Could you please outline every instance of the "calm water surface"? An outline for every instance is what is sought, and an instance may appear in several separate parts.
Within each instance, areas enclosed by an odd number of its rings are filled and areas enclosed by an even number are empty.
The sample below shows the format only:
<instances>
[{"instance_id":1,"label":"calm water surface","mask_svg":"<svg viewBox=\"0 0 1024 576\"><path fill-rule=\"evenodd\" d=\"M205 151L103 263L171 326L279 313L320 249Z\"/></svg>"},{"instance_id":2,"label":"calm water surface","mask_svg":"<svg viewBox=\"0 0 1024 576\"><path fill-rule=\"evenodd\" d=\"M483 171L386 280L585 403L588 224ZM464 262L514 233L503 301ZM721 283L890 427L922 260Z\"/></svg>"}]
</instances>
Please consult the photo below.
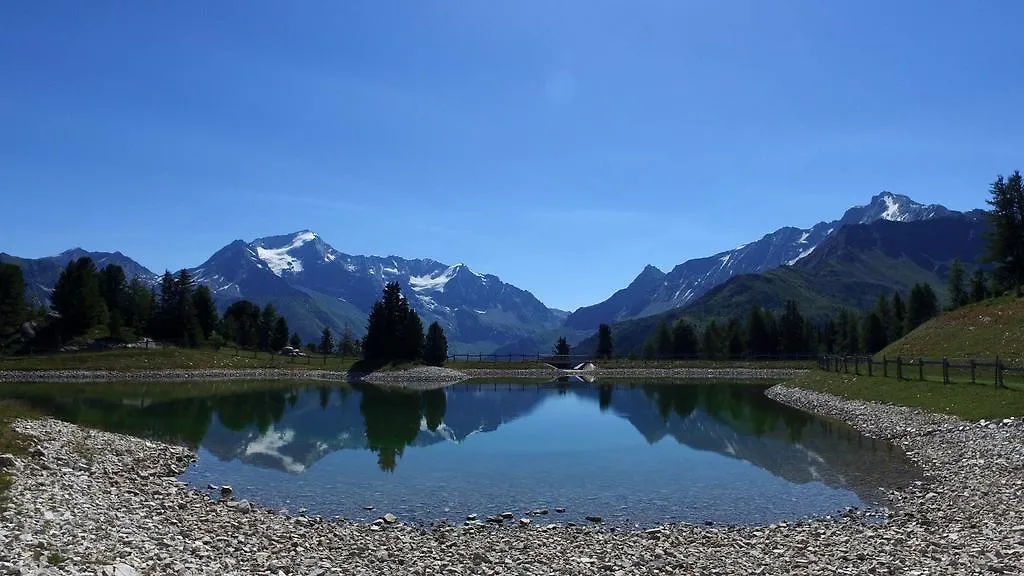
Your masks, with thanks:
<instances>
[{"instance_id":1,"label":"calm water surface","mask_svg":"<svg viewBox=\"0 0 1024 576\"><path fill-rule=\"evenodd\" d=\"M725 383L702 384L614 385L561 382L541 386L503 383L460 385L425 393L389 391L368 385L316 386L160 401L139 397L21 396L61 418L103 428L184 443L198 448L198 460L181 478L202 490L209 484L232 484L237 498L295 511L369 521L389 511L411 522L460 521L469 513L485 515L548 508L552 512L543 521L580 521L593 513L616 525L643 526L664 522L768 523L836 512L848 506L868 507L881 498L879 487L903 484L917 475L900 451L888 443L867 438L842 423L818 418L776 403L763 395L764 387ZM566 514L554 514L554 507L566 507Z\"/></svg>"}]
</instances>

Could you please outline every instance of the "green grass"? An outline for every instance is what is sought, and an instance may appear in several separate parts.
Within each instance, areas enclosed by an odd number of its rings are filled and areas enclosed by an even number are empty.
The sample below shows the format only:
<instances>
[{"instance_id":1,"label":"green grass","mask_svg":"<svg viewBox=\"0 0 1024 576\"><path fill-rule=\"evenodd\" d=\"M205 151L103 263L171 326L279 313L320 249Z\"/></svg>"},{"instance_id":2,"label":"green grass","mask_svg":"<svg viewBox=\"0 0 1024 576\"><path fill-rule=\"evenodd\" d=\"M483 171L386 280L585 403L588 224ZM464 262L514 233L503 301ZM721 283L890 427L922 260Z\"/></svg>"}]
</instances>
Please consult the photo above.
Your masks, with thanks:
<instances>
[{"instance_id":1,"label":"green grass","mask_svg":"<svg viewBox=\"0 0 1024 576\"><path fill-rule=\"evenodd\" d=\"M998 356L1009 364L1021 367L1024 356L1024 298L1006 296L988 300L939 315L885 348L876 357L914 357L962 359L972 358L989 361Z\"/></svg>"},{"instance_id":2,"label":"green grass","mask_svg":"<svg viewBox=\"0 0 1024 576\"><path fill-rule=\"evenodd\" d=\"M290 390L304 387L329 386L333 388L349 385L345 382L329 381L255 380L224 380L210 381L190 380L186 381L114 381L92 382L69 381L65 382L14 382L0 383L0 396L27 398L34 397L55 397L118 400L125 398L145 398L151 402L168 401L189 398L200 398L270 390Z\"/></svg>"},{"instance_id":3,"label":"green grass","mask_svg":"<svg viewBox=\"0 0 1024 576\"><path fill-rule=\"evenodd\" d=\"M787 385L823 392L847 398L921 408L930 412L951 414L966 420L1002 418L1013 416L1024 416L1024 392L1017 390L959 383L945 385L939 382L897 380L893 378L873 377L813 370L808 373L786 382Z\"/></svg>"},{"instance_id":4,"label":"green grass","mask_svg":"<svg viewBox=\"0 0 1024 576\"><path fill-rule=\"evenodd\" d=\"M68 369L128 371L179 369L288 368L339 371L347 371L356 360L351 358L313 356L294 358L259 352L223 348L217 352L211 349L194 349L171 347L162 347L151 349L118 349L102 351L83 351L21 356L0 356L0 370L63 370Z\"/></svg>"}]
</instances>

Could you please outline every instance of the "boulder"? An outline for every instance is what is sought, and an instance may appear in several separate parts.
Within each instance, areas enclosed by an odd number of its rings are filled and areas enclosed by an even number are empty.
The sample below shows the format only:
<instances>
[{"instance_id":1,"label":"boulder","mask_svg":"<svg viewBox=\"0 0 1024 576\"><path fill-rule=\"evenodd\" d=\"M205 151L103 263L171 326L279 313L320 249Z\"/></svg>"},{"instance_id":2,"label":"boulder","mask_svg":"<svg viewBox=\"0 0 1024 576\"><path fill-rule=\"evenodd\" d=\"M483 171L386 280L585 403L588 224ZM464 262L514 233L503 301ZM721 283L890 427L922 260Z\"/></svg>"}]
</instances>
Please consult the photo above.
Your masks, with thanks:
<instances>
[{"instance_id":1,"label":"boulder","mask_svg":"<svg viewBox=\"0 0 1024 576\"><path fill-rule=\"evenodd\" d=\"M13 455L7 454L0 454L0 470L11 469L18 467L19 463L17 459Z\"/></svg>"},{"instance_id":2,"label":"boulder","mask_svg":"<svg viewBox=\"0 0 1024 576\"><path fill-rule=\"evenodd\" d=\"M397 522L398 520L396 516L394 514L390 513L386 513L383 517L384 521L389 524L393 524Z\"/></svg>"},{"instance_id":3,"label":"boulder","mask_svg":"<svg viewBox=\"0 0 1024 576\"><path fill-rule=\"evenodd\" d=\"M134 568L126 564L120 563L101 567L98 573L99 576L139 576L139 572Z\"/></svg>"}]
</instances>

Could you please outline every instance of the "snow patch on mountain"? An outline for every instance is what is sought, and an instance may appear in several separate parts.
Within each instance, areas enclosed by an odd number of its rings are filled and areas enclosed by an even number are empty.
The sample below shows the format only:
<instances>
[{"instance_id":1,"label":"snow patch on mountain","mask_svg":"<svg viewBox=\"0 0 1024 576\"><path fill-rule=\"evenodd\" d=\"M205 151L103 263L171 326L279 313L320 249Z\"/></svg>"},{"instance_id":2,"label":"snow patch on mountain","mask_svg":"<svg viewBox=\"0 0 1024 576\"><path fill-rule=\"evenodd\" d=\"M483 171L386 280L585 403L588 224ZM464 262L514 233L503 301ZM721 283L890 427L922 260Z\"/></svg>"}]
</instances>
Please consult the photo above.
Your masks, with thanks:
<instances>
[{"instance_id":1,"label":"snow patch on mountain","mask_svg":"<svg viewBox=\"0 0 1024 576\"><path fill-rule=\"evenodd\" d=\"M308 231L304 231L295 235L289 244L278 248L266 248L262 246L256 246L256 252L259 258L266 263L277 276L282 276L285 271L295 273L303 270L303 264L301 260L292 256L289 252L317 238L315 233Z\"/></svg>"},{"instance_id":2,"label":"snow patch on mountain","mask_svg":"<svg viewBox=\"0 0 1024 576\"><path fill-rule=\"evenodd\" d=\"M883 195L883 199L886 205L886 209L880 217L884 220L901 222L906 218L906 214L901 214L900 210L900 206L892 195Z\"/></svg>"},{"instance_id":3,"label":"snow patch on mountain","mask_svg":"<svg viewBox=\"0 0 1024 576\"><path fill-rule=\"evenodd\" d=\"M412 289L417 292L426 291L431 291L444 292L444 289L448 282L453 279L462 265L458 265L450 266L440 272L421 276L409 276L409 284Z\"/></svg>"}]
</instances>

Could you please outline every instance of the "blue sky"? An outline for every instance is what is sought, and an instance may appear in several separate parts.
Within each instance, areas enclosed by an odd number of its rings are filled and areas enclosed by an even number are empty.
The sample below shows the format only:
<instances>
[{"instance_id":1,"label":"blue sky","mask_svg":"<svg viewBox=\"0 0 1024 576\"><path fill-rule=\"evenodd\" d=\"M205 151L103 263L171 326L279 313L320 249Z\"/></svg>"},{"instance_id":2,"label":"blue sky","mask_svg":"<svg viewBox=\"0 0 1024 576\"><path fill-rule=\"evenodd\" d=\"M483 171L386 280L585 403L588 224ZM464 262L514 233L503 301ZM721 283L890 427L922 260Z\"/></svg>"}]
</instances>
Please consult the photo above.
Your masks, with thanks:
<instances>
[{"instance_id":1,"label":"blue sky","mask_svg":"<svg viewBox=\"0 0 1024 576\"><path fill-rule=\"evenodd\" d=\"M157 271L197 265L228 241L312 229L342 252L432 258L494 274L531 291L548 305L570 309L599 301L627 284L648 262L667 270L684 260L735 247L784 225L809 226L887 189L960 210L981 207L994 175L1024 168L1020 121L1024 99L1024 46L1008 24L1024 20L1024 1L998 1L598 1L250 1L112 2L0 2L0 212L0 251L32 258L74 247L122 251Z\"/></svg>"}]
</instances>

